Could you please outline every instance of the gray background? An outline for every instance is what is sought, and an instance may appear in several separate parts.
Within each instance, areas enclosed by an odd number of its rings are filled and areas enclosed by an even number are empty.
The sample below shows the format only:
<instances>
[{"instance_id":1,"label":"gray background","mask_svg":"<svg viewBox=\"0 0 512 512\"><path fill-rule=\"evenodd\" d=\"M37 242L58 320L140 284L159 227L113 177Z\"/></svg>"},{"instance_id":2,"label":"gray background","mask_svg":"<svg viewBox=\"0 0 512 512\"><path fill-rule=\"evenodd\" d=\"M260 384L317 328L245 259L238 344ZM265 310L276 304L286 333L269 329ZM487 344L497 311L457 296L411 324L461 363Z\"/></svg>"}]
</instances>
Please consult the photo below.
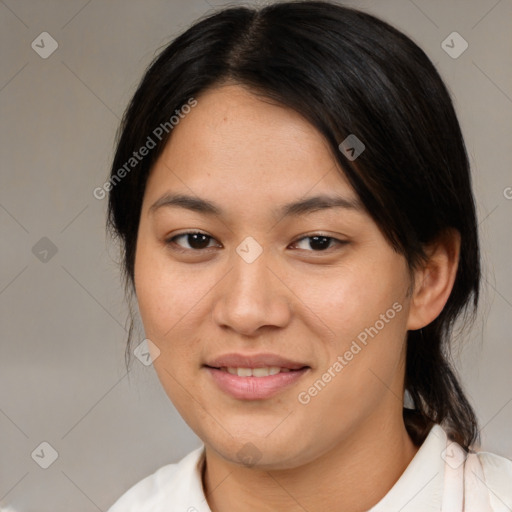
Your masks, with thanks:
<instances>
[{"instance_id":1,"label":"gray background","mask_svg":"<svg viewBox=\"0 0 512 512\"><path fill-rule=\"evenodd\" d=\"M200 443L177 414L158 383L153 369L135 359L128 375L123 362L126 310L116 262L118 254L104 233L106 201L93 198L92 190L104 183L112 155L115 132L124 108L155 51L205 13L228 3L200 0L148 1L94 0L0 1L0 54L1 168L0 213L2 242L0 286L1 325L0 368L0 502L24 512L103 511L131 485L164 464L177 461ZM363 1L345 2L382 17L409 35L427 52L447 82L458 110L473 168L485 270L481 316L458 352L457 365L480 418L484 449L512 458L512 379L510 374L512 301L511 245L512 181L510 148L512 103L510 56L512 52L512 0L441 1L411 0ZM440 45L455 30L470 44L464 53L454 60ZM58 42L58 49L45 60L30 45L45 30ZM45 440L58 452L58 459L46 470L35 463L51 456L49 450L32 459L32 452ZM48 243L46 236L58 251L53 255Z\"/></svg>"}]
</instances>

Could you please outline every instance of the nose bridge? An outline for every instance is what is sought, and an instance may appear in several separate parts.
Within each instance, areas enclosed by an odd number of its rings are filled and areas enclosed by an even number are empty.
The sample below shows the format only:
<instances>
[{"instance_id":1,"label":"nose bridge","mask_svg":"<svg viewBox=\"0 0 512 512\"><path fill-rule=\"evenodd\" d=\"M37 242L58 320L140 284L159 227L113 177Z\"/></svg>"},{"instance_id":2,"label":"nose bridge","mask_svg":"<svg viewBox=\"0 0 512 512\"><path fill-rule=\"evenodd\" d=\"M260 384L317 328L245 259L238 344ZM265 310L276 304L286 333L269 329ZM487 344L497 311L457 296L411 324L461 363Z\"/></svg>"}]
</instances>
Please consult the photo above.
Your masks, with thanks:
<instances>
[{"instance_id":1,"label":"nose bridge","mask_svg":"<svg viewBox=\"0 0 512 512\"><path fill-rule=\"evenodd\" d=\"M284 326L289 319L289 312L286 290L271 270L272 263L267 252L253 239L246 239L237 247L236 252L232 256L232 268L222 288L221 295L216 302L214 319L221 325L228 326L245 334L250 334L264 325Z\"/></svg>"},{"instance_id":2,"label":"nose bridge","mask_svg":"<svg viewBox=\"0 0 512 512\"><path fill-rule=\"evenodd\" d=\"M253 260L247 260L240 256L234 257L233 260L234 266L232 280L232 284L234 293L241 293L243 298L252 296L256 298L264 298L269 294L271 285L269 277L272 273L270 272L268 259L267 255L262 254Z\"/></svg>"},{"instance_id":3,"label":"nose bridge","mask_svg":"<svg viewBox=\"0 0 512 512\"><path fill-rule=\"evenodd\" d=\"M242 306L246 304L252 308L264 308L268 305L268 301L277 296L279 292L275 289L275 283L272 283L272 274L269 268L270 263L268 251L263 251L262 246L256 247L253 241L243 242L237 247L236 254L233 258L233 263L234 267L231 278L230 288L228 291L228 295L231 301L236 305Z\"/></svg>"}]
</instances>

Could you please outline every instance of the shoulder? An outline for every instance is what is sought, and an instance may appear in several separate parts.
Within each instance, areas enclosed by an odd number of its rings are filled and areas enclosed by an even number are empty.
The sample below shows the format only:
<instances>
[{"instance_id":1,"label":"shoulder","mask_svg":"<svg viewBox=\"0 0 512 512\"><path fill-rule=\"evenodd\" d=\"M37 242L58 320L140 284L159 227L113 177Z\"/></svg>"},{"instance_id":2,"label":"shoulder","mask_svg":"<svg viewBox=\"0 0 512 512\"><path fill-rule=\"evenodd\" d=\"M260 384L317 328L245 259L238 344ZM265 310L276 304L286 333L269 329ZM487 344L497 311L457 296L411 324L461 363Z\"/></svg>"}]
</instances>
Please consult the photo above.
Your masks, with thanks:
<instances>
[{"instance_id":1,"label":"shoulder","mask_svg":"<svg viewBox=\"0 0 512 512\"><path fill-rule=\"evenodd\" d=\"M508 497L507 505L512 509L512 461L506 458L492 453L484 452L479 452L477 455L482 466L485 481L490 491L496 490L500 491L500 495Z\"/></svg>"},{"instance_id":2,"label":"shoulder","mask_svg":"<svg viewBox=\"0 0 512 512\"><path fill-rule=\"evenodd\" d=\"M161 468L152 474L140 481L123 494L107 512L124 512L153 510L157 502L161 500L161 496L165 488L172 484L172 482L178 470L178 464L170 464Z\"/></svg>"},{"instance_id":3,"label":"shoulder","mask_svg":"<svg viewBox=\"0 0 512 512\"><path fill-rule=\"evenodd\" d=\"M172 505L180 506L182 501L190 503L196 500L200 501L203 497L198 469L198 464L201 459L204 447L202 446L187 455L177 463L167 465L162 467L133 486L114 503L108 512L150 512L170 511L175 509Z\"/></svg>"},{"instance_id":4,"label":"shoulder","mask_svg":"<svg viewBox=\"0 0 512 512\"><path fill-rule=\"evenodd\" d=\"M468 456L466 463L466 492L470 495L474 493L477 488L481 488L483 493L487 494L489 502L493 511L508 511L512 510L512 461L499 455L487 452L478 452Z\"/></svg>"}]
</instances>

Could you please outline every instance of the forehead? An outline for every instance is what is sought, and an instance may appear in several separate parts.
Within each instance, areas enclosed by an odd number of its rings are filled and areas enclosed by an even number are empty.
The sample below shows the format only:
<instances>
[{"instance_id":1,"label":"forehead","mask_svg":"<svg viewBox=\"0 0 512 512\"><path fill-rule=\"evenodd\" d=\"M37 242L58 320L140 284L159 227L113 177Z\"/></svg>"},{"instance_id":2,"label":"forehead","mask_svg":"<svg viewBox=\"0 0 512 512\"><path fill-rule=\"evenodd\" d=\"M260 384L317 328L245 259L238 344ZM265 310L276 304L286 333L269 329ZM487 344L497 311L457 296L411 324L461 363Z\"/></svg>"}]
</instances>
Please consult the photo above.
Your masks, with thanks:
<instances>
[{"instance_id":1,"label":"forehead","mask_svg":"<svg viewBox=\"0 0 512 512\"><path fill-rule=\"evenodd\" d=\"M236 85L225 85L208 91L197 97L197 104L174 128L168 143L153 169L148 182L147 193L151 195L167 191L175 191L223 200L229 199L247 205L257 202L285 202L305 195L335 191L354 201L356 197L326 141L316 128L295 111L272 102Z\"/></svg>"}]
</instances>

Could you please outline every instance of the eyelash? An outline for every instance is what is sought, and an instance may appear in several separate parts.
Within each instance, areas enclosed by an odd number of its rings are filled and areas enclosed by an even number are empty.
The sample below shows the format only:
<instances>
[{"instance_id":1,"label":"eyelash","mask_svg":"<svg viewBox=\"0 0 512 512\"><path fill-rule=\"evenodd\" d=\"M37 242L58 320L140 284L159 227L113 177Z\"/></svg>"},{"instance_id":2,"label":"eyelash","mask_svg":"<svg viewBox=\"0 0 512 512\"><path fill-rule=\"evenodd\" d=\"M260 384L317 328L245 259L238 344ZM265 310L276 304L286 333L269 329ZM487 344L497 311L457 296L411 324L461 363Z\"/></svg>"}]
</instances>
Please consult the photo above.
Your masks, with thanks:
<instances>
[{"instance_id":1,"label":"eyelash","mask_svg":"<svg viewBox=\"0 0 512 512\"><path fill-rule=\"evenodd\" d=\"M190 249L184 248L176 244L175 240L184 237L191 235L203 235L211 240L215 240L213 237L205 233L198 231L190 231L175 235L165 240L165 244L169 246L174 250L181 252L192 252L199 253L212 248L213 247L208 247L201 249ZM294 245L306 239L312 239L316 237L325 238L339 246L348 244L347 241L337 239L333 237L319 233L312 233L302 237L291 243ZM331 251L332 246L324 250L306 250L306 252L319 253L326 253Z\"/></svg>"}]
</instances>

